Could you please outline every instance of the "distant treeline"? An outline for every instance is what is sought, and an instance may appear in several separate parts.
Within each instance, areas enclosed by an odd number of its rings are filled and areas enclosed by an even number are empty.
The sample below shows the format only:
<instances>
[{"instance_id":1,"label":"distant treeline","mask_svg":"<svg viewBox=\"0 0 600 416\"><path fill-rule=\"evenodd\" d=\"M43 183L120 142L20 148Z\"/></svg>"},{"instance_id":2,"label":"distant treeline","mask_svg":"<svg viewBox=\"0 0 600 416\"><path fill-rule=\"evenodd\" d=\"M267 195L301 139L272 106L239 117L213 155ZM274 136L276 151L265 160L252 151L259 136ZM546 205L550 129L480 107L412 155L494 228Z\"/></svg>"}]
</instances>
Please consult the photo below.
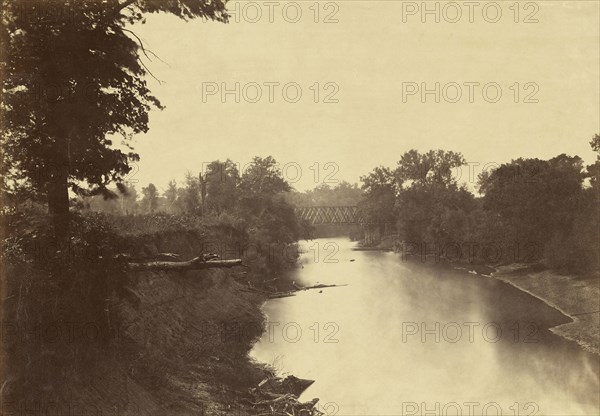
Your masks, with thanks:
<instances>
[{"instance_id":1,"label":"distant treeline","mask_svg":"<svg viewBox=\"0 0 600 416\"><path fill-rule=\"evenodd\" d=\"M187 173L182 184L178 184L174 179L169 182L167 188L161 191L152 183L141 189L141 195L132 183L123 185L121 191L115 188L110 196L100 195L78 199L77 204L82 209L123 215L136 214L148 214L161 212L172 214L187 214L220 213L230 211L236 206L244 188L243 182L249 181L250 177L240 176L233 162L228 160L224 162L216 161L211 163L205 173L197 176ZM289 184L278 188L284 200L295 207L316 206L355 206L362 200L363 190L356 184L352 184L342 181L333 186L324 182L311 190L300 192L293 190ZM258 169L254 174L261 175L260 171L264 169L268 176L265 180L273 180L272 167ZM286 181L278 174L278 180Z\"/></svg>"},{"instance_id":2,"label":"distant treeline","mask_svg":"<svg viewBox=\"0 0 600 416\"><path fill-rule=\"evenodd\" d=\"M477 181L477 197L464 184L460 186L453 172L466 163L462 154L450 151L434 150L424 153L412 150L402 155L395 168L378 167L362 178L363 199L359 204L359 210L367 222L380 223L369 227L382 231L391 225L398 239L398 249L417 254L441 255L453 260L481 261L491 263L544 261L548 266L577 271L599 270L599 187L600 155L594 164L586 167L580 157L561 154L549 160L533 158L519 158L481 173ZM596 135L590 142L594 150L600 153L600 136Z\"/></svg>"},{"instance_id":3,"label":"distant treeline","mask_svg":"<svg viewBox=\"0 0 600 416\"><path fill-rule=\"evenodd\" d=\"M215 161L203 173L196 176L188 173L182 185L172 181L161 193L152 183L142 189L140 196L132 186L125 187L120 198L111 199L101 195L79 199L80 208L119 214L141 214L162 212L172 214L230 216L232 221L242 220L269 235L268 240L290 242L297 238L335 235L335 230L320 230L300 222L292 212L295 206L358 206L366 234L381 238L392 235L398 250L417 255L439 256L450 260L498 263L543 261L551 267L574 271L598 270L600 264L598 247L600 243L599 188L600 155L593 165L585 166L581 157L562 154L548 160L533 158L519 158L484 171L477 178L474 194L455 173L467 163L462 153L435 149L424 153L411 150L402 155L394 168L379 166L361 178L361 186L343 181L334 185L322 184L306 192L295 192L278 171L275 159L256 157L249 169L240 175L234 163ZM600 135L596 135L589 144L600 154Z\"/></svg>"},{"instance_id":4,"label":"distant treeline","mask_svg":"<svg viewBox=\"0 0 600 416\"><path fill-rule=\"evenodd\" d=\"M292 243L308 233L307 228L295 217L294 208L285 198L285 194L291 191L291 187L277 167L276 159L270 157L255 157L247 169L240 175L236 166L231 160L211 162L198 176L187 173L183 184L179 185L173 180L169 182L167 189L161 192L152 182L141 189L141 196L133 185L125 184L107 194L78 198L74 203L83 211L98 211L118 215L155 214L160 213L211 218L218 218L218 222L229 223L236 228L247 231L251 230L257 239L271 242Z\"/></svg>"},{"instance_id":5,"label":"distant treeline","mask_svg":"<svg viewBox=\"0 0 600 416\"><path fill-rule=\"evenodd\" d=\"M320 206L355 206L361 201L363 192L357 184L351 184L345 181L341 181L333 186L327 183L323 183L317 186L312 190L304 192L291 192L286 195L286 199L292 204L299 207Z\"/></svg>"},{"instance_id":6,"label":"distant treeline","mask_svg":"<svg viewBox=\"0 0 600 416\"><path fill-rule=\"evenodd\" d=\"M166 189L161 191L152 183L141 189L141 195L132 184L122 186L121 190L113 189L110 195L99 195L77 199L76 205L84 211L95 211L118 215L156 214L161 213L177 215L212 216L219 215L222 221L228 215L231 221L245 217L251 201L247 198L248 190L255 189L255 193L268 193L271 198L277 198L278 207L282 209L281 215L288 211L291 207L320 206L355 206L361 201L363 192L358 185L342 181L334 185L323 183L311 190L300 192L293 190L276 168L276 162L272 157L254 159L249 170L244 175L240 175L234 163L229 160L223 162L215 161L208 165L206 171L195 176L188 172L185 176L184 182L179 186L175 180L170 181ZM338 225L322 226L310 226L295 218L287 218L290 231L283 233L290 238L297 237L312 238L346 235L357 232L355 224L342 227ZM260 201L252 200L253 205L264 204L265 200ZM285 236L271 235L278 240ZM269 229L268 223L260 225Z\"/></svg>"}]
</instances>

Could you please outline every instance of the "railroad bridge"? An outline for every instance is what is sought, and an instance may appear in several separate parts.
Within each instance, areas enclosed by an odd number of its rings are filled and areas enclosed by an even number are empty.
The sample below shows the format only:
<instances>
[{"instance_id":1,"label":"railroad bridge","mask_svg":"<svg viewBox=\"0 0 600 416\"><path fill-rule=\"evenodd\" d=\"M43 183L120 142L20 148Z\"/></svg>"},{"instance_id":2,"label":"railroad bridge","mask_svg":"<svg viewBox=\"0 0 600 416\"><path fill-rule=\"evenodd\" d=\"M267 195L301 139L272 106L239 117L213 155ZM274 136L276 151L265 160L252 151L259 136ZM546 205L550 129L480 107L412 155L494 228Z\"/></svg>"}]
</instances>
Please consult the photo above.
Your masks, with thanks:
<instances>
[{"instance_id":1,"label":"railroad bridge","mask_svg":"<svg viewBox=\"0 0 600 416\"><path fill-rule=\"evenodd\" d=\"M352 224L362 224L363 222L358 212L357 206L313 206L311 207L297 207L296 210L297 215L302 219L309 221L312 225L325 224L335 224L339 225Z\"/></svg>"}]
</instances>

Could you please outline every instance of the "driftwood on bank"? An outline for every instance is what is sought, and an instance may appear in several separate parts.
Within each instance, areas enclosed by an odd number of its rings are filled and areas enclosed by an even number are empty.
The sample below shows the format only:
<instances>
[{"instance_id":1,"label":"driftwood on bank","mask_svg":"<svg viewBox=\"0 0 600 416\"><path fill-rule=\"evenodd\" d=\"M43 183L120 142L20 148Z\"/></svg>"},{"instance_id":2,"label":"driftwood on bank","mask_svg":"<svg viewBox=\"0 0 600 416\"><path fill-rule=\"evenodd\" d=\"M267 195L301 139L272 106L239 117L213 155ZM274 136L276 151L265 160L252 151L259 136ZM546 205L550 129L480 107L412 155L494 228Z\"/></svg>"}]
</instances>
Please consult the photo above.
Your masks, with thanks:
<instances>
[{"instance_id":1,"label":"driftwood on bank","mask_svg":"<svg viewBox=\"0 0 600 416\"><path fill-rule=\"evenodd\" d=\"M339 287L348 286L348 284L336 284L328 285L322 284L318 284L316 285L303 287L299 290L319 289L322 288Z\"/></svg>"},{"instance_id":2,"label":"driftwood on bank","mask_svg":"<svg viewBox=\"0 0 600 416\"><path fill-rule=\"evenodd\" d=\"M163 270L170 271L193 270L213 268L230 268L236 266L242 266L242 259L220 260L213 259L209 260L206 260L202 257L197 257L191 260L179 262L168 261L136 262L129 262L128 267L132 270L145 270L158 271Z\"/></svg>"},{"instance_id":3,"label":"driftwood on bank","mask_svg":"<svg viewBox=\"0 0 600 416\"><path fill-rule=\"evenodd\" d=\"M310 401L305 403L301 403L298 398L308 387L314 383L314 380L299 379L291 374L284 379L278 377L270 376L261 381L256 388L248 389L252 398L244 398L243 401L249 404L261 414L268 415L311 415L315 416L324 415L316 407L319 399L315 398Z\"/></svg>"},{"instance_id":4,"label":"driftwood on bank","mask_svg":"<svg viewBox=\"0 0 600 416\"><path fill-rule=\"evenodd\" d=\"M289 291L279 292L272 293L267 296L270 298L278 298L294 296L296 292L313 289L318 289L336 287L348 286L347 284L335 285L336 284L331 285L319 284L311 286L307 286L303 287L297 285L293 281L294 290Z\"/></svg>"},{"instance_id":5,"label":"driftwood on bank","mask_svg":"<svg viewBox=\"0 0 600 416\"><path fill-rule=\"evenodd\" d=\"M313 289L320 289L324 288L337 287L348 286L348 284L335 285L328 285L320 284L312 286L301 287L301 286L294 285L294 289L287 291L268 291L255 288L249 281L248 284L249 288L237 289L245 292L265 294L269 299L288 297L295 296L297 292Z\"/></svg>"}]
</instances>

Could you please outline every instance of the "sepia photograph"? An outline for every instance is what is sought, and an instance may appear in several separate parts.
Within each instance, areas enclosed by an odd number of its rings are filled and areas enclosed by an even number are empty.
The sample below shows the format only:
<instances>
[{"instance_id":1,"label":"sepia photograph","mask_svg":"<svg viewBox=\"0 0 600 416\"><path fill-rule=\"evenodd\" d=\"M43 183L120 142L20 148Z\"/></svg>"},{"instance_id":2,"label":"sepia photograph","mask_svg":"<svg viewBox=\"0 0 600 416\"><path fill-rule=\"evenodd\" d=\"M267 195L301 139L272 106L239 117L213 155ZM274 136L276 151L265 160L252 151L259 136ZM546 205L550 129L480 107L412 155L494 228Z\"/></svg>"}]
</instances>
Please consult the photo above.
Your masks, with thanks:
<instances>
[{"instance_id":1,"label":"sepia photograph","mask_svg":"<svg viewBox=\"0 0 600 416\"><path fill-rule=\"evenodd\" d=\"M0 416L600 416L600 0L0 0Z\"/></svg>"}]
</instances>

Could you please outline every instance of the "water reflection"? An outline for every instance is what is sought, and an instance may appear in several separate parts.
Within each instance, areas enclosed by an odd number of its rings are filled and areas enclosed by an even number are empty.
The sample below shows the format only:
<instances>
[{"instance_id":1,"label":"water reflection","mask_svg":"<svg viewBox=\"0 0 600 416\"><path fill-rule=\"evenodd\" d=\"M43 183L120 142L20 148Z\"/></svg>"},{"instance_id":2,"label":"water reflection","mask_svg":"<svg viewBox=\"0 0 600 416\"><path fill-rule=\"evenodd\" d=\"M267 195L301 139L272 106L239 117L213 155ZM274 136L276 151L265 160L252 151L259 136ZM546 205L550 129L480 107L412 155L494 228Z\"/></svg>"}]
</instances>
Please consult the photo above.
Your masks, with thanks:
<instances>
[{"instance_id":1,"label":"water reflection","mask_svg":"<svg viewBox=\"0 0 600 416\"><path fill-rule=\"evenodd\" d=\"M303 284L350 284L345 287L303 292L294 297L268 301L264 308L270 322L269 329L252 352L256 359L277 364L281 372L317 380L304 394L302 398L320 397L329 414L350 415L450 414L575 415L599 414L599 357L581 350L578 346L551 333L547 328L568 321L563 315L534 298L494 279L417 263L406 263L393 253L351 251L352 243L344 239L328 239L303 243L302 267L295 271L292 279ZM341 248L332 256L331 246L324 247L329 240Z\"/></svg>"}]
</instances>

